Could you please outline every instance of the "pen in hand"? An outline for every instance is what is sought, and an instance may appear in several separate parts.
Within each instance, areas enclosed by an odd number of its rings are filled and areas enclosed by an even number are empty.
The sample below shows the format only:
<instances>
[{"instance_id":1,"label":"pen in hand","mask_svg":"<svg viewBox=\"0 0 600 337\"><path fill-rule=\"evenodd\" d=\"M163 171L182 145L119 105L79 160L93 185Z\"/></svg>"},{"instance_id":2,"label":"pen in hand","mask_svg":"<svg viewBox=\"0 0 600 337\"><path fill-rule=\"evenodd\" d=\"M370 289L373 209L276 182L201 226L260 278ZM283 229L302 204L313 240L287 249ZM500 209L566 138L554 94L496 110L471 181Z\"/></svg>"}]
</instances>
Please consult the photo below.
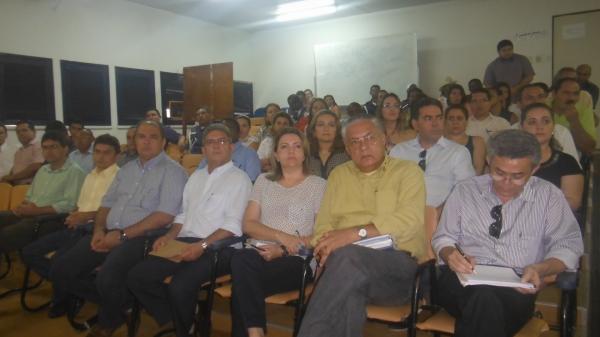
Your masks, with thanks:
<instances>
[{"instance_id":1,"label":"pen in hand","mask_svg":"<svg viewBox=\"0 0 600 337\"><path fill-rule=\"evenodd\" d=\"M456 242L454 245L457 250L461 255L471 266L473 273L476 274L475 269L470 260L469 260L464 252Z\"/></svg>"}]
</instances>

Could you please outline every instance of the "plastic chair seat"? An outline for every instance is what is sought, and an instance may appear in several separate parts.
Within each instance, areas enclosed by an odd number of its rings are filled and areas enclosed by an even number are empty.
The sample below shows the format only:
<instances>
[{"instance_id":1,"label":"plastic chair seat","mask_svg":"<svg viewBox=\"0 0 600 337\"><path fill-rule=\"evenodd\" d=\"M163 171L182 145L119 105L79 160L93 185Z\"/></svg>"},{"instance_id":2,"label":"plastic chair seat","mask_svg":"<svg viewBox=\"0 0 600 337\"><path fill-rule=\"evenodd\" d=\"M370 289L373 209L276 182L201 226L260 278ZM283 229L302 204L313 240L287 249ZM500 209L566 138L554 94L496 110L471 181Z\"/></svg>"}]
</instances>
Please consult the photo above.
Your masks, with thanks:
<instances>
[{"instance_id":1,"label":"plastic chair seat","mask_svg":"<svg viewBox=\"0 0 600 337\"><path fill-rule=\"evenodd\" d=\"M387 306L367 305L367 318L371 319L388 322L399 323L405 321L411 312L411 306L408 304L401 306L392 306L394 307Z\"/></svg>"},{"instance_id":2,"label":"plastic chair seat","mask_svg":"<svg viewBox=\"0 0 600 337\"><path fill-rule=\"evenodd\" d=\"M420 330L441 332L447 334L453 334L454 332L455 319L444 310L440 310L431 317L423 322L417 323L417 328ZM538 337L550 329L548 325L544 320L533 316L514 337Z\"/></svg>"}]
</instances>

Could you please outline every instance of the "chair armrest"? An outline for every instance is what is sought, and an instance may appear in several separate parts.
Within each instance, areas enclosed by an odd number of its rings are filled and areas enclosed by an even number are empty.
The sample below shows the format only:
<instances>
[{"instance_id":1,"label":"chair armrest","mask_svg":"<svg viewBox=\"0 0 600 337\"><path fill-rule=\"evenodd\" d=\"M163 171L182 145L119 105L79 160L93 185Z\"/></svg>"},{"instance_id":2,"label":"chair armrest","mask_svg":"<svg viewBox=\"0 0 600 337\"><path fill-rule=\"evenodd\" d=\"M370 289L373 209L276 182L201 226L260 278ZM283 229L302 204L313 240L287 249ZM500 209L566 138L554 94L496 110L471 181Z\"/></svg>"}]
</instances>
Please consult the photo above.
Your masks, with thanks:
<instances>
[{"instance_id":1,"label":"chair armrest","mask_svg":"<svg viewBox=\"0 0 600 337\"><path fill-rule=\"evenodd\" d=\"M245 236L232 236L223 239L212 242L207 248L207 250L213 251L217 251L230 246L237 243L241 243L245 241Z\"/></svg>"},{"instance_id":2,"label":"chair armrest","mask_svg":"<svg viewBox=\"0 0 600 337\"><path fill-rule=\"evenodd\" d=\"M564 291L565 290L574 290L577 288L578 282L578 273L576 272L568 272L566 271L559 274L558 275L556 279L556 283L557 287Z\"/></svg>"}]
</instances>

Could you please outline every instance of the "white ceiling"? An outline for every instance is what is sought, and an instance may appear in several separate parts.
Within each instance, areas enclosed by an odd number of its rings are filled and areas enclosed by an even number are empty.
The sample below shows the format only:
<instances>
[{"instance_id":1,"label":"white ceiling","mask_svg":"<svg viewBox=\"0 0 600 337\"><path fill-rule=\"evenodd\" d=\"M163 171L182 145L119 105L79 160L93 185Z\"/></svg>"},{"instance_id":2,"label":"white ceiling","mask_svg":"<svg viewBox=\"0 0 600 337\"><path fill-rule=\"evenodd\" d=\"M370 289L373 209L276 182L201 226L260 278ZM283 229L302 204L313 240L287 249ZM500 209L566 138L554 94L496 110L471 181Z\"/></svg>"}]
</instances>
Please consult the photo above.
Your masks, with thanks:
<instances>
[{"instance_id":1,"label":"white ceiling","mask_svg":"<svg viewBox=\"0 0 600 337\"><path fill-rule=\"evenodd\" d=\"M234 28L249 30L269 29L330 19L382 11L450 0L335 0L338 9L335 14L302 20L283 23L275 22L274 13L278 4L298 0L128 0L139 4L171 12L180 15L188 16L219 25Z\"/></svg>"}]
</instances>

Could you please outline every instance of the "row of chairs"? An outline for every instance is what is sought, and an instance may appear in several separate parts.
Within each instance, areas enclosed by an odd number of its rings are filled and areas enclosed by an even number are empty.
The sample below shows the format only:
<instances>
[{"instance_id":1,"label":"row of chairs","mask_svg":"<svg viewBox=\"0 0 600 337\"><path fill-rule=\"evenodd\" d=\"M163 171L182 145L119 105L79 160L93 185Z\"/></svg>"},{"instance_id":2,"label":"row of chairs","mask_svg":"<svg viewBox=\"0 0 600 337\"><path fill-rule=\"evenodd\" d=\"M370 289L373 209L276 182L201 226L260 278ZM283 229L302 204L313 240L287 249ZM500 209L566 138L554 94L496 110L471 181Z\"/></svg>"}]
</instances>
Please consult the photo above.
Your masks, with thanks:
<instances>
[{"instance_id":1,"label":"row of chairs","mask_svg":"<svg viewBox=\"0 0 600 337\"><path fill-rule=\"evenodd\" d=\"M0 183L0 211L5 211L17 209L15 208L22 203L30 186L31 185L17 185L13 186L9 184L5 183Z\"/></svg>"}]
</instances>

